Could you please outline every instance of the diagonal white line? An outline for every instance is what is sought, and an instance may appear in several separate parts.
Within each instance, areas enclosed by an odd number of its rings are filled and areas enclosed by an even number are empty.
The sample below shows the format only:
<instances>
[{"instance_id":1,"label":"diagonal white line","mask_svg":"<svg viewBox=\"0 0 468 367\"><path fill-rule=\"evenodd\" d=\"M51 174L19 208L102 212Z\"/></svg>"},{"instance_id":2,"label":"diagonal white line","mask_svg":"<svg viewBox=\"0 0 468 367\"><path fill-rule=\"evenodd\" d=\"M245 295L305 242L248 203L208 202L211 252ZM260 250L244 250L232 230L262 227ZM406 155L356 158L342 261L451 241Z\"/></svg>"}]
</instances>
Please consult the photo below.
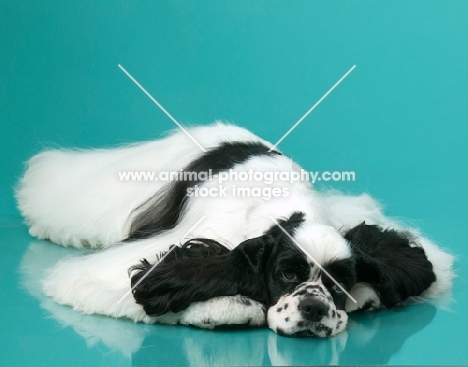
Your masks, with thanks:
<instances>
[{"instance_id":1,"label":"diagonal white line","mask_svg":"<svg viewBox=\"0 0 468 367\"><path fill-rule=\"evenodd\" d=\"M279 141L270 148L269 152L270 152L276 148L294 129L313 111L331 92L350 74L356 67L356 65L354 65L321 97L299 120L287 131Z\"/></svg>"},{"instance_id":2,"label":"diagonal white line","mask_svg":"<svg viewBox=\"0 0 468 367\"><path fill-rule=\"evenodd\" d=\"M198 143L192 135L173 117L157 100L153 98L149 92L123 67L119 63L118 66L137 86L156 104L174 123L204 152L206 152L206 149Z\"/></svg>"},{"instance_id":3,"label":"diagonal white line","mask_svg":"<svg viewBox=\"0 0 468 367\"><path fill-rule=\"evenodd\" d=\"M314 262L314 264L318 266L322 272L323 272L342 290L354 303L358 303L357 302L340 284L323 268L321 264L316 261L305 249L302 245L301 245L283 228L274 218L270 216L270 219L287 235L289 239L293 241L302 252Z\"/></svg>"},{"instance_id":4,"label":"diagonal white line","mask_svg":"<svg viewBox=\"0 0 468 367\"><path fill-rule=\"evenodd\" d=\"M136 287L156 268L156 266L160 264L170 253L173 250L178 246L174 245L170 250L151 267L149 271L147 271L145 275L142 276L137 283L132 286L130 290L125 293L117 303L118 304L120 304L122 300L124 300L133 290ZM205 218L205 216L203 216L200 220L191 227L181 238L182 239L189 235L189 233L199 225Z\"/></svg>"}]
</instances>

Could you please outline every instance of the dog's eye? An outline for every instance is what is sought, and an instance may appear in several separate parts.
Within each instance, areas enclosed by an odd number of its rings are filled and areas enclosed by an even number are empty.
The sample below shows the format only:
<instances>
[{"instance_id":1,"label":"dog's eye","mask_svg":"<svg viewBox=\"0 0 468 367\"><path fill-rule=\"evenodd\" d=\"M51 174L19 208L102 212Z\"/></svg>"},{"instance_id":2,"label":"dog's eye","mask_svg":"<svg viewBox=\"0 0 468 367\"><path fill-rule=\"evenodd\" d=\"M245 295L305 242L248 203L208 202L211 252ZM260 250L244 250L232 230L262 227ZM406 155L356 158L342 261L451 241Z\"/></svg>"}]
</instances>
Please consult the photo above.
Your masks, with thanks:
<instances>
[{"instance_id":1,"label":"dog's eye","mask_svg":"<svg viewBox=\"0 0 468 367\"><path fill-rule=\"evenodd\" d=\"M332 290L337 294L341 294L345 292L341 289L344 288L344 284L342 283L340 283L341 288L336 284L333 285Z\"/></svg>"},{"instance_id":2,"label":"dog's eye","mask_svg":"<svg viewBox=\"0 0 468 367\"><path fill-rule=\"evenodd\" d=\"M297 278L297 274L293 272L288 271L284 271L283 273L282 271L282 276L284 280L289 282L294 281L295 281L299 278Z\"/></svg>"}]
</instances>

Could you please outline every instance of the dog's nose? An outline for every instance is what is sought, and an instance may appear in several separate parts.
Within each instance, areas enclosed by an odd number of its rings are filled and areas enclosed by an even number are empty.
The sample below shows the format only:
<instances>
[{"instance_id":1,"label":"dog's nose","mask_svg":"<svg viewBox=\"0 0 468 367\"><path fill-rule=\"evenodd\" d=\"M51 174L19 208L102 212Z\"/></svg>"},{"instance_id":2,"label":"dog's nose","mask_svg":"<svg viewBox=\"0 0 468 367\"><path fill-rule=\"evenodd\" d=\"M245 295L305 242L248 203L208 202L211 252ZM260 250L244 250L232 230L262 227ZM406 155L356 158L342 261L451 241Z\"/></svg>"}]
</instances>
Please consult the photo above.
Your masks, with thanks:
<instances>
[{"instance_id":1,"label":"dog's nose","mask_svg":"<svg viewBox=\"0 0 468 367\"><path fill-rule=\"evenodd\" d=\"M307 320L314 322L320 321L324 316L327 316L328 312L328 306L321 301L309 298L305 298L300 304L299 307L301 311L302 316Z\"/></svg>"}]
</instances>

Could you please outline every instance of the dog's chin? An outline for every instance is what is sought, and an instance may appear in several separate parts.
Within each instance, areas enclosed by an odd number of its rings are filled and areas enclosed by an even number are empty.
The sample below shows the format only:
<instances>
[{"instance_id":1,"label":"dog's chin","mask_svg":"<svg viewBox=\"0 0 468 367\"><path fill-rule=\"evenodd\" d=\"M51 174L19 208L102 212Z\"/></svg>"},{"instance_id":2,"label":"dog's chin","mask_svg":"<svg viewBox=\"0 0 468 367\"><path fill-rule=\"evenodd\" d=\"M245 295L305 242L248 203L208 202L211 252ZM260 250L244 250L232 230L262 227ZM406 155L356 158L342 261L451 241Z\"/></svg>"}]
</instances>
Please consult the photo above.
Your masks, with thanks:
<instances>
[{"instance_id":1,"label":"dog's chin","mask_svg":"<svg viewBox=\"0 0 468 367\"><path fill-rule=\"evenodd\" d=\"M313 327L306 329L294 332L291 333L290 330L288 334L288 332L279 328L278 327L276 331L279 335L294 338L314 338L321 337L321 336L316 334Z\"/></svg>"},{"instance_id":2,"label":"dog's chin","mask_svg":"<svg viewBox=\"0 0 468 367\"><path fill-rule=\"evenodd\" d=\"M342 327L339 325L331 326L327 326L327 324L330 324L330 320L324 320L319 322L303 322L304 325L300 327L296 327L293 329L282 329L281 327L277 327L275 331L282 336L297 338L325 338L333 336L345 330L346 326Z\"/></svg>"},{"instance_id":3,"label":"dog's chin","mask_svg":"<svg viewBox=\"0 0 468 367\"><path fill-rule=\"evenodd\" d=\"M296 337L300 338L309 337L320 337L319 335L315 334L313 330L309 329L307 329L294 333L296 334L288 335L291 337Z\"/></svg>"}]
</instances>

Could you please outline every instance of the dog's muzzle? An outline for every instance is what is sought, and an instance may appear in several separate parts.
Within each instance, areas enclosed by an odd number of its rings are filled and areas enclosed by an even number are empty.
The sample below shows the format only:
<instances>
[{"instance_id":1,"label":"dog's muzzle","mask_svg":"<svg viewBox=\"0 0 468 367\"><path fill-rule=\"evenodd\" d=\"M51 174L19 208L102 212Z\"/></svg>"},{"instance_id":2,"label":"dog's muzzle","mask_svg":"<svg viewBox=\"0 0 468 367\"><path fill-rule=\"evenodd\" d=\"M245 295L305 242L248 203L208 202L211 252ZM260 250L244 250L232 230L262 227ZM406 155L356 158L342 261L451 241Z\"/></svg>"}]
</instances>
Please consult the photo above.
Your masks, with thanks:
<instances>
[{"instance_id":1,"label":"dog's muzzle","mask_svg":"<svg viewBox=\"0 0 468 367\"><path fill-rule=\"evenodd\" d=\"M300 337L329 337L337 334L345 330L347 325L348 317L345 311L337 310L332 297L324 285L318 282L309 282L300 284L291 294L281 297L275 305L269 308L267 316L268 326L274 331L280 335Z\"/></svg>"}]
</instances>

